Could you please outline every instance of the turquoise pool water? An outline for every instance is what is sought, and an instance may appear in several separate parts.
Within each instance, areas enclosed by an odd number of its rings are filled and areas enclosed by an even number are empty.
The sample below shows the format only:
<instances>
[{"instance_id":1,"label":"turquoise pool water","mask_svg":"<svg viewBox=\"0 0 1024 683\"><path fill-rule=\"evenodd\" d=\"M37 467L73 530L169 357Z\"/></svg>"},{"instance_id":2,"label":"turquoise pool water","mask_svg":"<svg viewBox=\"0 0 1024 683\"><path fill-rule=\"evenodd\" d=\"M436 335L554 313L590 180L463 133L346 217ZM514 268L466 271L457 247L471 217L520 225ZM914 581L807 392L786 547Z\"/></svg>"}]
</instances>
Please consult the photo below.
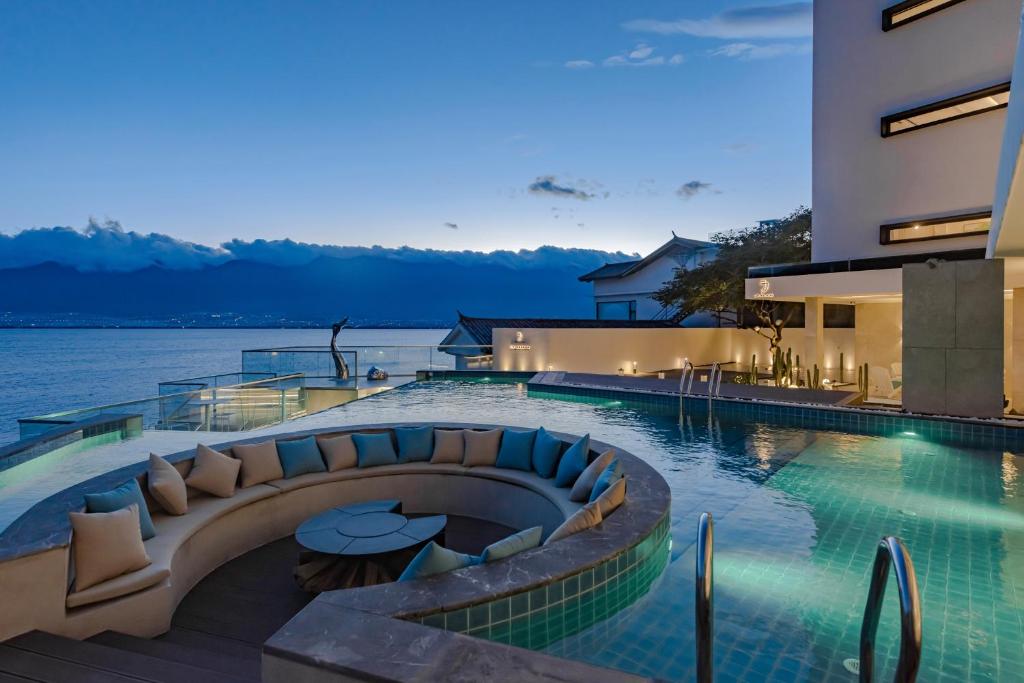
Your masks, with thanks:
<instances>
[{"instance_id":1,"label":"turquoise pool water","mask_svg":"<svg viewBox=\"0 0 1024 683\"><path fill-rule=\"evenodd\" d=\"M902 537L912 553L920 587L924 617L921 681L1024 681L1024 458L1001 452L932 443L913 435L883 438L694 415L680 424L676 411L618 401L529 396L522 384L425 382L343 407L322 416L325 424L420 419L495 422L584 433L620 446L647 460L665 476L673 492L671 564L648 595L616 616L546 648L550 653L668 680L691 681L694 675L693 602L694 542L699 512L711 511L716 521L715 573L716 681L856 681L843 662L857 657L859 630L876 542L886 533ZM892 580L879 631L880 681L891 677L898 640L898 616Z\"/></svg>"}]
</instances>

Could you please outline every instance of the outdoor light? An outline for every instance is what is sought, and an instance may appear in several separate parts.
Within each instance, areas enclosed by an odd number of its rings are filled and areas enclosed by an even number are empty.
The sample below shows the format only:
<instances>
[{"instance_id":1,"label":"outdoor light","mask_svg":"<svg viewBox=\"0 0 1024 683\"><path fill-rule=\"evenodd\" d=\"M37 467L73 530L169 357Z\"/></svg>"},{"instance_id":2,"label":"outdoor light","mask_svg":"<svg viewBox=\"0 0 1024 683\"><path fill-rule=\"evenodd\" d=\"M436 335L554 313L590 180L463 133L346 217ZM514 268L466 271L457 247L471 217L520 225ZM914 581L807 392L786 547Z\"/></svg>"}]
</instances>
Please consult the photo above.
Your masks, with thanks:
<instances>
[{"instance_id":1,"label":"outdoor light","mask_svg":"<svg viewBox=\"0 0 1024 683\"><path fill-rule=\"evenodd\" d=\"M753 329L756 332L760 332L760 326L754 326Z\"/></svg>"},{"instance_id":2,"label":"outdoor light","mask_svg":"<svg viewBox=\"0 0 1024 683\"><path fill-rule=\"evenodd\" d=\"M637 361L632 361L632 368L633 374L637 374Z\"/></svg>"},{"instance_id":3,"label":"outdoor light","mask_svg":"<svg viewBox=\"0 0 1024 683\"><path fill-rule=\"evenodd\" d=\"M776 319L775 321L775 325L778 327L781 327L783 323L784 322L780 319Z\"/></svg>"}]
</instances>

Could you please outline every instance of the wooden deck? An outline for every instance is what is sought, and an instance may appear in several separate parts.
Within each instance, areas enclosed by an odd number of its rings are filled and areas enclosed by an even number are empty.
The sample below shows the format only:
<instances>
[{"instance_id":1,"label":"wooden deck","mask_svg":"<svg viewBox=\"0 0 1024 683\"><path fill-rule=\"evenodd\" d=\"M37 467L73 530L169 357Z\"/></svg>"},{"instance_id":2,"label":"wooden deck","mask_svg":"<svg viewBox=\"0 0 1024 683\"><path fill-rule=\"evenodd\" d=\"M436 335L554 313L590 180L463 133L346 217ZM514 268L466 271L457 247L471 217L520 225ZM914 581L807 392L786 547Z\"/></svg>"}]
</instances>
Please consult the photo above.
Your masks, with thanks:
<instances>
[{"instance_id":1,"label":"wooden deck","mask_svg":"<svg viewBox=\"0 0 1024 683\"><path fill-rule=\"evenodd\" d=\"M257 549L220 567L198 584L182 601L175 613L170 631L154 639L146 639L107 631L83 642L40 632L29 633L0 644L0 683L35 681L42 683L95 683L138 681L190 683L259 681L261 645L314 597L300 590L291 575L300 548L291 536ZM461 552L480 553L485 546L515 531L511 528L475 519L450 516L446 531L446 546Z\"/></svg>"}]
</instances>

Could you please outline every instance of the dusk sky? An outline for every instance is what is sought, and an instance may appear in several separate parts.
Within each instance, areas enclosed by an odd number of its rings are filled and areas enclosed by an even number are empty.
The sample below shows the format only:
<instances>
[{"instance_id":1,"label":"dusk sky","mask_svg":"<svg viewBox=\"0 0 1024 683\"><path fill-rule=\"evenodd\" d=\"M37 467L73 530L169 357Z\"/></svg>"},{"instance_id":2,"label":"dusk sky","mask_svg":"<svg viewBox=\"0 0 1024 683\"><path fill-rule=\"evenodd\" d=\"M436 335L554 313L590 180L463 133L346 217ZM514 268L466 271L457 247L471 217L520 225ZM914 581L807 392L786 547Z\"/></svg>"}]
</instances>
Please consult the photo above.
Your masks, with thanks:
<instances>
[{"instance_id":1,"label":"dusk sky","mask_svg":"<svg viewBox=\"0 0 1024 683\"><path fill-rule=\"evenodd\" d=\"M235 238L282 238L321 243L491 250L551 245L645 252L666 241L670 230L694 238L785 214L810 201L811 41L810 3L729 1L534 2L410 1L368 2L5 2L0 10L0 76L5 104L0 110L0 232L10 234L32 226L84 226L89 217L117 219L127 228L213 245Z\"/></svg>"}]
</instances>

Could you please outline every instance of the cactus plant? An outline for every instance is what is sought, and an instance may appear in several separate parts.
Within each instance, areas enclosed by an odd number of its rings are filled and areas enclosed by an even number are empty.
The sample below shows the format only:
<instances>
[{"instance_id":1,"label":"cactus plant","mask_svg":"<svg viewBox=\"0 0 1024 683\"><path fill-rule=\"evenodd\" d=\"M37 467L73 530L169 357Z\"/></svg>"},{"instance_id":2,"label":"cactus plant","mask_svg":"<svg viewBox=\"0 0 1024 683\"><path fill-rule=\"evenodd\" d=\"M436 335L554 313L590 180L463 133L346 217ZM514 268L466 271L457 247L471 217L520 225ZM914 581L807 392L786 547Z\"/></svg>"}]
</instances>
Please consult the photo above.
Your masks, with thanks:
<instances>
[{"instance_id":1,"label":"cactus plant","mask_svg":"<svg viewBox=\"0 0 1024 683\"><path fill-rule=\"evenodd\" d=\"M844 356L843 352L840 352L839 357L839 372L838 374L839 382L844 382L844 373L845 371Z\"/></svg>"},{"instance_id":2,"label":"cactus plant","mask_svg":"<svg viewBox=\"0 0 1024 683\"><path fill-rule=\"evenodd\" d=\"M814 364L813 369L813 378L812 389L821 389L819 368L818 368L817 364Z\"/></svg>"},{"instance_id":3,"label":"cactus plant","mask_svg":"<svg viewBox=\"0 0 1024 683\"><path fill-rule=\"evenodd\" d=\"M757 354L752 354L751 361L749 377L749 384L756 385L758 380L757 373Z\"/></svg>"}]
</instances>

